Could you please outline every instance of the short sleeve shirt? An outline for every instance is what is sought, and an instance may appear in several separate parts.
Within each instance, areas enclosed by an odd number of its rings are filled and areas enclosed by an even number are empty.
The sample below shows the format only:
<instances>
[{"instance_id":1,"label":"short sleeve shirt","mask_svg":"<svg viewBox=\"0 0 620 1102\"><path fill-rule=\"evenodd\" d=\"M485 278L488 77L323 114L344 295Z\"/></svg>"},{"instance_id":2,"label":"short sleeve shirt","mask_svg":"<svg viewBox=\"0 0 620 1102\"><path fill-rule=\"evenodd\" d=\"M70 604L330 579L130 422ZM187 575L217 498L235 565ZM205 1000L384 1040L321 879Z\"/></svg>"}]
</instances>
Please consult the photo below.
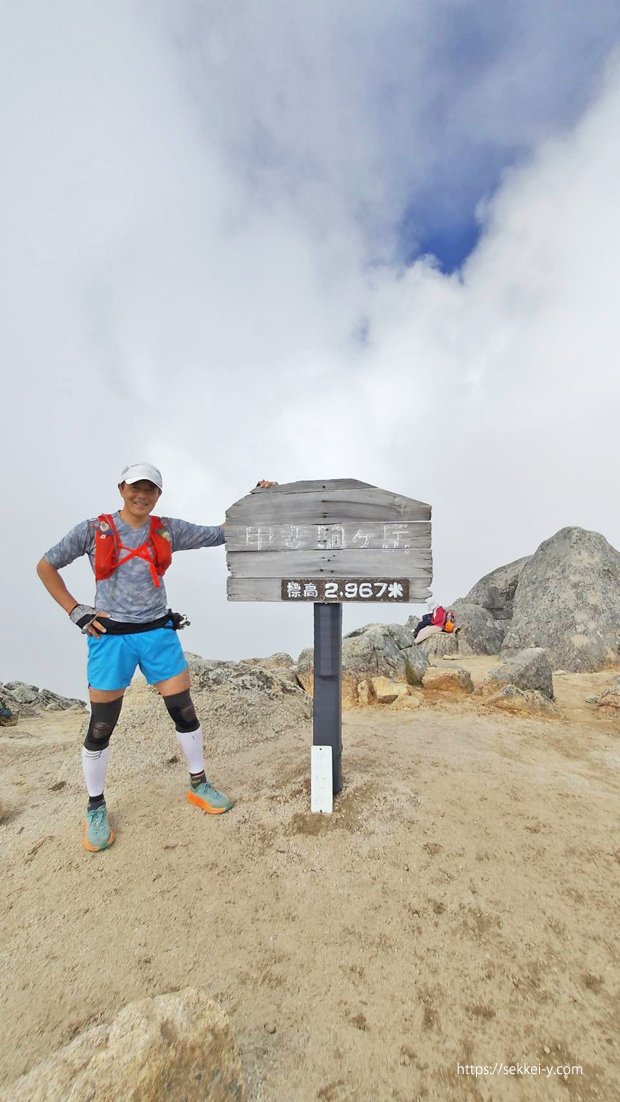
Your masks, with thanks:
<instances>
[{"instance_id":1,"label":"short sleeve shirt","mask_svg":"<svg viewBox=\"0 0 620 1102\"><path fill-rule=\"evenodd\" d=\"M110 577L96 582L95 608L108 613L112 619L127 623L141 623L157 619L167 613L167 598L163 577L158 588L155 584L148 563L139 557L134 557L119 566ZM95 555L95 537L99 523L97 517L81 522L43 555L44 559L57 569L65 567L80 556L87 555L94 573ZM162 524L169 533L173 552L221 545L226 542L224 528L217 526L202 526L174 518L162 518ZM127 549L137 548L149 538L150 520L138 530L122 521L118 512L113 517L121 542Z\"/></svg>"}]
</instances>

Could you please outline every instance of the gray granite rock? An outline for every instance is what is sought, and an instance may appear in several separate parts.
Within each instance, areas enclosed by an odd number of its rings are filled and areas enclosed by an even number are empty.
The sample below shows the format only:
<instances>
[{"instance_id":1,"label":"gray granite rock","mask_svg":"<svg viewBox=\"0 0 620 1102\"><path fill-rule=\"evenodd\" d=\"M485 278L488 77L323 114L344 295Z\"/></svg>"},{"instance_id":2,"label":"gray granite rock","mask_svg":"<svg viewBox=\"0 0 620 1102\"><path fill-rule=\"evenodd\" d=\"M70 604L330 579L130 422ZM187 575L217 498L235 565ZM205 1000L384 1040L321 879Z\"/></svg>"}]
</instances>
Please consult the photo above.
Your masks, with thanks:
<instances>
[{"instance_id":1,"label":"gray granite rock","mask_svg":"<svg viewBox=\"0 0 620 1102\"><path fill-rule=\"evenodd\" d=\"M378 676L386 677L392 681L413 685L420 684L425 670L428 665L428 659L413 643L411 633L402 625L369 624L350 633L343 639L342 652L342 681L343 703L346 707L357 706L360 701L358 690L360 683ZM307 648L300 654L297 664L297 675L301 684L307 692L313 692L313 648Z\"/></svg>"},{"instance_id":2,"label":"gray granite rock","mask_svg":"<svg viewBox=\"0 0 620 1102\"><path fill-rule=\"evenodd\" d=\"M498 568L483 577L477 582L463 599L464 604L481 606L490 614L492 618L504 624L512 618L515 593L521 573L532 556L526 556Z\"/></svg>"},{"instance_id":3,"label":"gray granite rock","mask_svg":"<svg viewBox=\"0 0 620 1102\"><path fill-rule=\"evenodd\" d=\"M81 710L86 708L85 702L75 698L66 698L47 689L19 681L11 681L4 684L0 683L0 690L9 708L23 717L32 717L40 715L48 711Z\"/></svg>"},{"instance_id":4,"label":"gray granite rock","mask_svg":"<svg viewBox=\"0 0 620 1102\"><path fill-rule=\"evenodd\" d=\"M543 648L527 648L505 659L499 666L488 673L481 684L478 691L485 697L498 692L505 686L511 686L523 691L535 691L540 693L550 701L554 700L552 667L546 652Z\"/></svg>"},{"instance_id":5,"label":"gray granite rock","mask_svg":"<svg viewBox=\"0 0 620 1102\"><path fill-rule=\"evenodd\" d=\"M512 685L504 685L498 692L486 697L484 701L485 705L492 706L516 715L537 716L552 718L561 714L555 704L542 693L536 690L524 690Z\"/></svg>"},{"instance_id":6,"label":"gray granite rock","mask_svg":"<svg viewBox=\"0 0 620 1102\"><path fill-rule=\"evenodd\" d=\"M502 643L502 653L510 654L527 647L545 647L553 667L575 672L595 672L620 660L620 555L601 534L574 527L566 527L544 542L521 570L515 594L512 620Z\"/></svg>"},{"instance_id":7,"label":"gray granite rock","mask_svg":"<svg viewBox=\"0 0 620 1102\"><path fill-rule=\"evenodd\" d=\"M458 652L462 655L472 655L499 654L504 636L504 629L501 622L496 619L487 609L480 605L459 599L452 606L456 617Z\"/></svg>"}]
</instances>

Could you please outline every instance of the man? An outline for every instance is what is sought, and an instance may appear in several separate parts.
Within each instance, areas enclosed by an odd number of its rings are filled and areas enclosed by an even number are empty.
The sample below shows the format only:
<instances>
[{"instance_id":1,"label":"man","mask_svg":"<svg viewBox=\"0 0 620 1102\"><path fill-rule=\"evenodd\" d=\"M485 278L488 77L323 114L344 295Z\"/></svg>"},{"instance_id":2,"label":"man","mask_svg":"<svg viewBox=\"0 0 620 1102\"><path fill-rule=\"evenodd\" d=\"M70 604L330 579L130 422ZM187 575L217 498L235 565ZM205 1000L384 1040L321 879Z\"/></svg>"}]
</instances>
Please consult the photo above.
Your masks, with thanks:
<instances>
[{"instance_id":1,"label":"man","mask_svg":"<svg viewBox=\"0 0 620 1102\"><path fill-rule=\"evenodd\" d=\"M224 544L224 526L205 527L176 519L151 516L164 487L160 470L146 462L124 468L119 487L124 506L117 512L81 522L42 556L36 571L50 594L88 638L88 676L91 716L82 751L82 768L89 798L82 843L90 853L107 849L116 839L109 820L104 793L110 739L119 718L124 694L138 665L149 683L158 690L175 725L178 741L191 775L187 801L207 813L220 814L232 808L232 801L206 780L202 733L191 698L188 666L175 629L184 625L183 617L169 611L162 577L170 564L173 552ZM81 605L66 587L59 571L81 555L88 555L96 580L95 606ZM263 479L257 486L265 488L278 484Z\"/></svg>"}]
</instances>

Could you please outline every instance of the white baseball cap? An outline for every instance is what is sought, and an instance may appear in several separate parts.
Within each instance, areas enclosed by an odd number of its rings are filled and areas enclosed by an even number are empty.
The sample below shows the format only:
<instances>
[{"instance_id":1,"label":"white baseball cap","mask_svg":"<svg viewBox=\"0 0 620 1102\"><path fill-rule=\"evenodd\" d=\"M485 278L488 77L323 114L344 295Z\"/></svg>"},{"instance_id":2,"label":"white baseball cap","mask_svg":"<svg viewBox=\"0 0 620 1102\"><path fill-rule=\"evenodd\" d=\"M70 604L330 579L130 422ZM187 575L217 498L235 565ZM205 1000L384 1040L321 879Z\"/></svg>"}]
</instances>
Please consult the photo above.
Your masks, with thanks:
<instances>
[{"instance_id":1,"label":"white baseball cap","mask_svg":"<svg viewBox=\"0 0 620 1102\"><path fill-rule=\"evenodd\" d=\"M129 484L133 484L141 480L147 480L152 482L161 490L163 490L163 481L161 473L156 467L147 463L142 463L124 467L119 481Z\"/></svg>"}]
</instances>

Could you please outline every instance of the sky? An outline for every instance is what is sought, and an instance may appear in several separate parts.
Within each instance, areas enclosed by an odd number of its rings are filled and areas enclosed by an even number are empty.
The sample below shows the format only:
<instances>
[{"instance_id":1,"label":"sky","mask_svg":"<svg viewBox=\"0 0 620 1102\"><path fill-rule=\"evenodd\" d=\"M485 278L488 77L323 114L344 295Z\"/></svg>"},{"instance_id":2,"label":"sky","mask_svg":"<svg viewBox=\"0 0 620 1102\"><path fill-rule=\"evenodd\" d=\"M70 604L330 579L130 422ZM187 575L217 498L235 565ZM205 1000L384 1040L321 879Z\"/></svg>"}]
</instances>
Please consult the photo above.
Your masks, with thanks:
<instances>
[{"instance_id":1,"label":"sky","mask_svg":"<svg viewBox=\"0 0 620 1102\"><path fill-rule=\"evenodd\" d=\"M616 0L523 0L517 5L488 0L318 0L310 6L275 0L139 0L93 4L23 0L0 16L0 134L5 163L0 175L3 549L0 681L18 679L85 697L84 640L45 592L34 571L41 554L80 520L117 507L120 470L143 459L161 467L166 487L158 512L212 525L260 479L356 478L431 504L433 509L434 599L444 604L464 595L484 573L528 553L565 524L595 529L620 548L620 520L615 501L620 382L617 276L620 253L620 12ZM179 554L166 580L170 603L193 620L182 641L187 649L214 659L299 651L313 639L311 607L226 602L226 552L221 548ZM401 619L424 608L391 609L346 607L345 631L370 620ZM64 571L70 590L85 604L95 596L89 566L82 560Z\"/></svg>"}]
</instances>

